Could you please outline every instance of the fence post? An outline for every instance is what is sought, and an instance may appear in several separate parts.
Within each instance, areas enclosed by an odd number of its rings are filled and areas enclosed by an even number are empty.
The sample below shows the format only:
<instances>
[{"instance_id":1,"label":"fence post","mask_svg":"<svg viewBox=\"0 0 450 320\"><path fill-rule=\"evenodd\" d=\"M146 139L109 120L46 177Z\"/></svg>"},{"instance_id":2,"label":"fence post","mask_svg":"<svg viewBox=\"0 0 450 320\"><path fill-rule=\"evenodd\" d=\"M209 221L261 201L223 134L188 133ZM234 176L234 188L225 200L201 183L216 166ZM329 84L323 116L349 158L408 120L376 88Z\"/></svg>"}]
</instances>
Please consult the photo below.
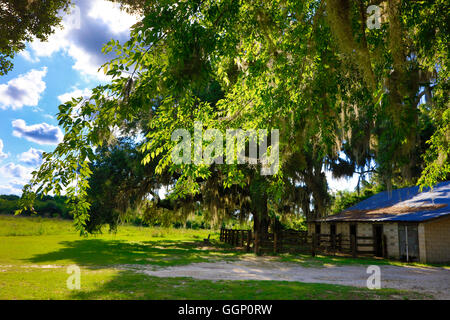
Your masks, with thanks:
<instances>
[{"instance_id":1,"label":"fence post","mask_svg":"<svg viewBox=\"0 0 450 320\"><path fill-rule=\"evenodd\" d=\"M283 249L283 235L282 231L279 231L278 235L278 239L277 239L278 241L277 246L278 252L281 252Z\"/></svg>"},{"instance_id":2,"label":"fence post","mask_svg":"<svg viewBox=\"0 0 450 320\"><path fill-rule=\"evenodd\" d=\"M241 239L240 237L240 246L243 247L244 245L244 230L241 230L240 235Z\"/></svg>"},{"instance_id":3,"label":"fence post","mask_svg":"<svg viewBox=\"0 0 450 320\"><path fill-rule=\"evenodd\" d=\"M312 233L311 252L312 257L315 257L316 253L316 234L314 233Z\"/></svg>"},{"instance_id":4,"label":"fence post","mask_svg":"<svg viewBox=\"0 0 450 320\"><path fill-rule=\"evenodd\" d=\"M336 234L331 234L331 251L333 252L333 256L335 254L336 250Z\"/></svg>"},{"instance_id":5,"label":"fence post","mask_svg":"<svg viewBox=\"0 0 450 320\"><path fill-rule=\"evenodd\" d=\"M251 238L252 240L251 232L252 234L251 230L248 230L247 235L247 247L246 249L248 253L250 250Z\"/></svg>"},{"instance_id":6,"label":"fence post","mask_svg":"<svg viewBox=\"0 0 450 320\"><path fill-rule=\"evenodd\" d=\"M274 253L277 253L278 249L278 234L275 230L273 234L274 240Z\"/></svg>"},{"instance_id":7,"label":"fence post","mask_svg":"<svg viewBox=\"0 0 450 320\"><path fill-rule=\"evenodd\" d=\"M317 234L316 235L316 249L319 250L320 250L321 244L321 234L319 233Z\"/></svg>"},{"instance_id":8,"label":"fence post","mask_svg":"<svg viewBox=\"0 0 450 320\"><path fill-rule=\"evenodd\" d=\"M351 247L352 257L356 258L357 256L357 239L355 235L351 235Z\"/></svg>"},{"instance_id":9,"label":"fence post","mask_svg":"<svg viewBox=\"0 0 450 320\"><path fill-rule=\"evenodd\" d=\"M340 234L342 233L338 234L337 241L337 249L338 251L342 251L342 234Z\"/></svg>"}]
</instances>

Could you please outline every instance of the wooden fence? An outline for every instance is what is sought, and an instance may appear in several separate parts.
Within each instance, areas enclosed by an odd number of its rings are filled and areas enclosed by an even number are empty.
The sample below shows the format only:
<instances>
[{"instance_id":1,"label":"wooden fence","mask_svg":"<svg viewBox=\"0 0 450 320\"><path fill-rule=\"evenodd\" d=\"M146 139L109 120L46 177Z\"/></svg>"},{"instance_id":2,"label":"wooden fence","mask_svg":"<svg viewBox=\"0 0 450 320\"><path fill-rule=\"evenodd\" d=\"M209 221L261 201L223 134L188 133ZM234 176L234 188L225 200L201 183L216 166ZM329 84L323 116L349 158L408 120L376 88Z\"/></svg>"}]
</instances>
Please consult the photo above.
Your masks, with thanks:
<instances>
[{"instance_id":1,"label":"wooden fence","mask_svg":"<svg viewBox=\"0 0 450 320\"><path fill-rule=\"evenodd\" d=\"M354 257L361 256L372 256L376 255L376 245L377 245L375 237L365 236L357 236L353 235L349 236L344 236L341 234L312 234L311 239L311 249L313 256L317 253L325 253L334 254L339 253L344 254L348 254ZM386 239L383 235L382 242L382 256L386 256Z\"/></svg>"},{"instance_id":2,"label":"wooden fence","mask_svg":"<svg viewBox=\"0 0 450 320\"><path fill-rule=\"evenodd\" d=\"M376 254L376 241L374 237L354 236L345 236L341 234L314 234L310 235L305 231L283 230L275 233L267 233L261 238L258 247L258 252L288 252L309 253L314 256L319 253L326 254L347 254L355 257L365 255L372 256ZM222 228L220 231L220 241L227 243L235 247L244 248L247 252L254 248L254 238L251 230L239 230ZM386 241L383 235L383 256L385 256L386 249Z\"/></svg>"},{"instance_id":3,"label":"wooden fence","mask_svg":"<svg viewBox=\"0 0 450 320\"><path fill-rule=\"evenodd\" d=\"M220 231L220 241L223 242L227 243L235 247L239 247L247 249L246 250L246 251L250 251L251 244L255 241L254 240L252 236L252 231L250 230L246 230L228 229L222 228Z\"/></svg>"}]
</instances>

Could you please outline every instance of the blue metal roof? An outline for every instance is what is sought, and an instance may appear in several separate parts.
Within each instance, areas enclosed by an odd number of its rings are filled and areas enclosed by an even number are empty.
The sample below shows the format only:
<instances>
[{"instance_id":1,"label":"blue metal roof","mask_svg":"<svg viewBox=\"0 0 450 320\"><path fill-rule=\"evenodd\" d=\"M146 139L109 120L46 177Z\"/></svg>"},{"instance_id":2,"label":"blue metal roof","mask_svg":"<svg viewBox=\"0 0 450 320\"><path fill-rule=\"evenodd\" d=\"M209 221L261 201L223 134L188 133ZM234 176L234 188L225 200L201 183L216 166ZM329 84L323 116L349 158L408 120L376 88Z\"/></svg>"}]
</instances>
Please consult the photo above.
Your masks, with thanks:
<instances>
[{"instance_id":1,"label":"blue metal roof","mask_svg":"<svg viewBox=\"0 0 450 320\"><path fill-rule=\"evenodd\" d=\"M424 188L423 192L419 192L419 187L417 186L381 192L345 210L341 213L335 216L330 216L324 220L331 221L343 220L348 221L352 220L377 221L405 221L418 222L438 218L446 215L450 215L450 181L438 183L432 190L429 188ZM367 211L385 208L394 206L397 207L407 208L411 208L411 212L398 213L364 214ZM421 210L420 207L436 205L440 208L427 209ZM359 212L358 216L352 217L352 213Z\"/></svg>"}]
</instances>

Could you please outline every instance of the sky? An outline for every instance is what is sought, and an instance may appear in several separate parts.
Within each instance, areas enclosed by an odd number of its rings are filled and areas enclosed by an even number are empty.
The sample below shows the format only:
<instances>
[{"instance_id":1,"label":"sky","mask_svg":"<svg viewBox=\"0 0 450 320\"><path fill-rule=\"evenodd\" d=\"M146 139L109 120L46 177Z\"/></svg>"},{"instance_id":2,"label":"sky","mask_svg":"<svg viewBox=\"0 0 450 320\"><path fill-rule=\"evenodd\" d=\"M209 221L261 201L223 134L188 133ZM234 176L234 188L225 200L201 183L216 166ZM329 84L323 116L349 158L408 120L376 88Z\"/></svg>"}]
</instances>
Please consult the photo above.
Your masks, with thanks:
<instances>
[{"instance_id":1,"label":"sky","mask_svg":"<svg viewBox=\"0 0 450 320\"><path fill-rule=\"evenodd\" d=\"M13 194L20 195L23 185L27 183L31 176L31 172L37 169L42 161L42 152L51 152L62 139L64 134L56 118L59 105L73 97L86 96L90 95L90 89L109 80L102 71L98 72L98 68L112 57L101 52L103 45L112 39L124 42L129 39L129 30L138 18L121 11L116 4L103 0L75 0L75 5L70 14L63 16L63 29L57 29L46 42L34 41L27 43L26 48L13 59L14 69L4 76L0 77L0 194ZM335 180L327 173L329 185L332 190L355 189L357 178Z\"/></svg>"},{"instance_id":2,"label":"sky","mask_svg":"<svg viewBox=\"0 0 450 320\"><path fill-rule=\"evenodd\" d=\"M63 28L58 28L46 42L34 41L26 44L26 48L13 59L14 67L7 75L0 77L0 194L21 194L22 186L28 182L32 172L40 165L42 152L51 152L63 137L63 131L58 126L56 115L60 104L74 97L89 95L91 88L108 80L102 71L97 72L98 68L112 57L104 55L101 51L102 46L112 38L124 43L129 37L129 29L137 21L137 17L129 15L122 11L113 3L102 0L76 0L70 14L63 17Z\"/></svg>"}]
</instances>

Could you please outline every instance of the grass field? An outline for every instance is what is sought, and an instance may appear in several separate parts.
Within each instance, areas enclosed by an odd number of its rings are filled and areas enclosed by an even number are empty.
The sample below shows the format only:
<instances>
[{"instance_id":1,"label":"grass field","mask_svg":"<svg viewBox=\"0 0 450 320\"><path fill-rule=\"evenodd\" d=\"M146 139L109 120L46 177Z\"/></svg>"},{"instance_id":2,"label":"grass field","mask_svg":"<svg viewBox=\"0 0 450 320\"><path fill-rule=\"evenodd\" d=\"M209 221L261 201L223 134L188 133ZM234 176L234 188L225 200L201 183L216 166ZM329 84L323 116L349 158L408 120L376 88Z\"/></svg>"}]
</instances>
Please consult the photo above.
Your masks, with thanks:
<instances>
[{"instance_id":1,"label":"grass field","mask_svg":"<svg viewBox=\"0 0 450 320\"><path fill-rule=\"evenodd\" d=\"M0 216L0 299L392 299L411 299L424 297L416 293L387 289L373 291L366 289L335 285L276 281L219 281L197 280L189 278L163 278L153 277L121 268L125 265L169 266L211 261L239 259L244 253L236 252L217 242L218 234L207 230L195 230L122 226L116 234L104 234L82 238L75 232L70 221L63 220L6 216ZM307 266L317 266L329 264L358 263L391 263L386 261L321 257L312 258L305 255L279 255L276 259L298 263ZM81 269L81 290L67 290L66 282L68 277L67 266L77 264ZM203 247L200 243L210 232L213 246Z\"/></svg>"}]
</instances>

